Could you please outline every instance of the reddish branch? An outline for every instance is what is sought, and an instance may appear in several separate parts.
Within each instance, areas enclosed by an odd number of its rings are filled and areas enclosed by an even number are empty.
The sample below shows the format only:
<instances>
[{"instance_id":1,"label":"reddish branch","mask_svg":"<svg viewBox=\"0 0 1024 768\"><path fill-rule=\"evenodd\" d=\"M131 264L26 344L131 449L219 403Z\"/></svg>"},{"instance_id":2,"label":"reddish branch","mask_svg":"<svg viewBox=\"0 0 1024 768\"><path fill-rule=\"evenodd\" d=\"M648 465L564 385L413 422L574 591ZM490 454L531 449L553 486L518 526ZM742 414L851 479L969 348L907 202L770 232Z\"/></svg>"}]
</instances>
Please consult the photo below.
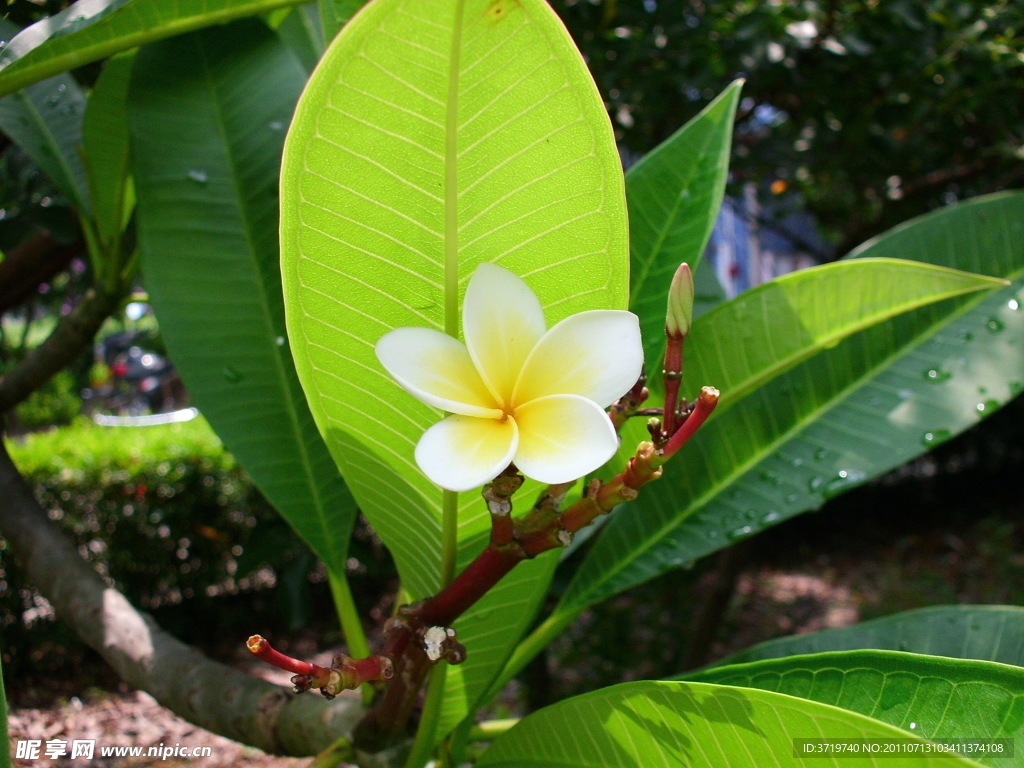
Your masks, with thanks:
<instances>
[{"instance_id":1,"label":"reddish branch","mask_svg":"<svg viewBox=\"0 0 1024 768\"><path fill-rule=\"evenodd\" d=\"M680 407L678 396L682 374L683 344L692 322L693 284L690 268L683 263L673 278L666 319L667 348L664 371L666 398L664 410L650 414L639 409L648 396L644 376L610 409L609 416L617 432L632 415L661 415L647 422L653 440L642 442L624 470L606 482L594 478L580 499L563 511L560 506L572 483L549 486L522 519L513 519L511 498L524 480L512 464L482 490L492 523L490 542L476 558L439 593L419 603L401 608L385 627L385 642L380 654L364 661L371 662L383 658L392 662L395 675L375 707L358 725L354 740L358 749L374 754L403 738L431 665L442 659L458 664L466 653L451 625L521 562L570 543L573 535L623 503L635 499L643 486L661 476L663 464L682 448L712 413L720 396L717 388L704 387L693 405ZM250 650L271 663L295 673L297 691L317 687L334 694L341 682L351 688L370 678L354 675L341 681L335 668L330 670L276 654L261 637L250 638Z\"/></svg>"},{"instance_id":2,"label":"reddish branch","mask_svg":"<svg viewBox=\"0 0 1024 768\"><path fill-rule=\"evenodd\" d=\"M383 682L393 677L393 667L389 656L375 655L365 659L354 659L342 654L335 656L330 668L292 658L272 648L269 642L259 635L252 635L247 642L247 647L254 656L280 669L295 673L291 679L294 693L301 693L316 687L327 699L331 699L344 690L352 690L367 682Z\"/></svg>"},{"instance_id":3,"label":"reddish branch","mask_svg":"<svg viewBox=\"0 0 1024 768\"><path fill-rule=\"evenodd\" d=\"M441 656L454 663L462 659L451 625L521 562L554 548L567 546L574 534L622 503L635 499L643 486L661 476L663 465L686 443L711 414L718 402L718 389L705 387L674 433L660 446L643 441L623 471L608 481L592 480L582 498L561 512L557 505L568 486L549 487L529 513L519 520L511 519L510 497L523 481L513 468L484 488L483 494L491 512L492 528L491 541L466 569L436 595L420 603L402 608L385 629L386 642L381 654L393 659L397 678L386 689L376 708L361 722L355 733L357 747L374 753L403 737L430 665ZM453 650L430 656L424 647L424 636L430 631L448 631Z\"/></svg>"}]
</instances>

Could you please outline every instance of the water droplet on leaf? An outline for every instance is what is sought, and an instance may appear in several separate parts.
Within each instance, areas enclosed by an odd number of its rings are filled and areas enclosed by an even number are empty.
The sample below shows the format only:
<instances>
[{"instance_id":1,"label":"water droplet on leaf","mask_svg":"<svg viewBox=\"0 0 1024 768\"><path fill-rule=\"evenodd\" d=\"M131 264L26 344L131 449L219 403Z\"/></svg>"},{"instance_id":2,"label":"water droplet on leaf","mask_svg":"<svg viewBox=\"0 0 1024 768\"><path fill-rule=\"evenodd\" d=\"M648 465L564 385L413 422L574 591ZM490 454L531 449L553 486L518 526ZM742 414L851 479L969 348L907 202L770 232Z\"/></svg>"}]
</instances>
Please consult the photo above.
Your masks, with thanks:
<instances>
[{"instance_id":1,"label":"water droplet on leaf","mask_svg":"<svg viewBox=\"0 0 1024 768\"><path fill-rule=\"evenodd\" d=\"M988 399L976 405L976 411L980 414L987 414L989 415L999 408L999 402L994 399Z\"/></svg>"},{"instance_id":2,"label":"water droplet on leaf","mask_svg":"<svg viewBox=\"0 0 1024 768\"><path fill-rule=\"evenodd\" d=\"M748 525L730 531L727 537L731 540L735 541L746 537L753 533L753 527Z\"/></svg>"},{"instance_id":3,"label":"water droplet on leaf","mask_svg":"<svg viewBox=\"0 0 1024 768\"><path fill-rule=\"evenodd\" d=\"M946 371L940 369L934 368L925 371L922 376L928 381L934 383L942 383L952 378L952 374Z\"/></svg>"},{"instance_id":4,"label":"water droplet on leaf","mask_svg":"<svg viewBox=\"0 0 1024 768\"><path fill-rule=\"evenodd\" d=\"M924 433L920 442L926 447L931 447L947 440L950 436L950 431L946 429L936 429Z\"/></svg>"},{"instance_id":5,"label":"water droplet on leaf","mask_svg":"<svg viewBox=\"0 0 1024 768\"><path fill-rule=\"evenodd\" d=\"M187 177L197 183L203 185L207 184L209 179L207 173L202 170L195 169L188 171Z\"/></svg>"},{"instance_id":6,"label":"water droplet on leaf","mask_svg":"<svg viewBox=\"0 0 1024 768\"><path fill-rule=\"evenodd\" d=\"M988 331L992 333L998 333L1004 330L1005 326L998 318L990 317L985 320L985 326Z\"/></svg>"},{"instance_id":7,"label":"water droplet on leaf","mask_svg":"<svg viewBox=\"0 0 1024 768\"><path fill-rule=\"evenodd\" d=\"M244 379L243 375L231 366L224 366L222 372L226 380L232 383L238 383Z\"/></svg>"}]
</instances>

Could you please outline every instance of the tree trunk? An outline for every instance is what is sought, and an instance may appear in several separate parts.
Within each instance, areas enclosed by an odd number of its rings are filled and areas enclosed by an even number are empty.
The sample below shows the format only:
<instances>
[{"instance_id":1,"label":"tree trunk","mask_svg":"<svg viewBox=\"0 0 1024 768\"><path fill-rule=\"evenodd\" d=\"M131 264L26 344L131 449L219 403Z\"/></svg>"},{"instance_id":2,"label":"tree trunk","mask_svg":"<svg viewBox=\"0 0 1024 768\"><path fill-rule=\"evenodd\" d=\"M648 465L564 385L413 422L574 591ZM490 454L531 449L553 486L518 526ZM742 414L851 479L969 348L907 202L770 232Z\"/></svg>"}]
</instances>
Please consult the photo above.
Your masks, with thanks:
<instances>
[{"instance_id":1,"label":"tree trunk","mask_svg":"<svg viewBox=\"0 0 1024 768\"><path fill-rule=\"evenodd\" d=\"M88 644L98 652L129 685L148 692L174 713L210 731L259 748L268 753L307 756L319 753L341 738L349 739L364 710L356 695L340 697L331 702L312 694L296 696L286 689L246 675L226 665L215 662L161 630L151 618L138 612L123 595L109 585L82 559L72 542L49 520L11 460L0 439L0 530L19 565L64 621ZM245 629L240 628L240 643L244 641Z\"/></svg>"}]
</instances>

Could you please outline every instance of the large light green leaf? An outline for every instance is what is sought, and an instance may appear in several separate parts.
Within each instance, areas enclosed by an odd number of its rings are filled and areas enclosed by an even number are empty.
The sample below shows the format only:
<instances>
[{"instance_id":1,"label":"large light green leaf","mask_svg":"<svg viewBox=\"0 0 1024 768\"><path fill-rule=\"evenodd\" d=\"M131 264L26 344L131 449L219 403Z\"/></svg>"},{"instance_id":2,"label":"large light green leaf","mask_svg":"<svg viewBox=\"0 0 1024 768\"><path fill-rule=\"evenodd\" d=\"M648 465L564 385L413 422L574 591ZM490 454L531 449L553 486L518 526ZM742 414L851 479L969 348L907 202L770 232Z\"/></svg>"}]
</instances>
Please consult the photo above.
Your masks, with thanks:
<instances>
[{"instance_id":1,"label":"large light green leaf","mask_svg":"<svg viewBox=\"0 0 1024 768\"><path fill-rule=\"evenodd\" d=\"M626 306L628 260L622 175L606 114L583 62L559 21L541 0L377 0L352 19L325 54L302 99L288 137L282 174L282 266L289 330L298 369L315 418L361 507L394 556L405 588L415 599L432 593L440 586L442 509L457 505L462 564L482 546L479 535L489 527L486 508L478 494L445 494L422 476L412 457L417 439L443 414L412 399L381 369L373 350L378 338L399 326L428 326L458 335L460 300L474 268L483 261L499 263L520 275L539 296L550 324L583 309ZM464 715L499 667L547 588L552 566L546 562L508 576L501 607L489 596L455 624L469 657L453 675L443 715L442 731ZM528 485L516 497L530 504L537 485Z\"/></svg>"},{"instance_id":2,"label":"large light green leaf","mask_svg":"<svg viewBox=\"0 0 1024 768\"><path fill-rule=\"evenodd\" d=\"M866 649L894 650L964 659L972 659L1024 666L1024 608L1011 606L954 605L929 607L863 622L851 626L774 639L758 644L718 662L714 666L742 663L785 656L841 650Z\"/></svg>"},{"instance_id":3,"label":"large light green leaf","mask_svg":"<svg viewBox=\"0 0 1024 768\"><path fill-rule=\"evenodd\" d=\"M394 326L426 326L458 334L459 302L469 277L480 261L498 262L523 277L539 295L550 323L583 309L626 305L626 234L621 173L606 117L581 59L555 16L543 2L379 0L354 18L331 47L310 83L288 137L283 172L282 211L283 270L289 327L299 372L318 423L361 506L393 552L405 585L415 597L430 593L438 586L442 492L426 480L413 461L413 447L424 430L442 416L439 411L414 401L389 378L374 356L374 343ZM460 539L486 528L486 508L475 493L461 499Z\"/></svg>"},{"instance_id":4,"label":"large light green leaf","mask_svg":"<svg viewBox=\"0 0 1024 768\"><path fill-rule=\"evenodd\" d=\"M139 51L130 91L130 106L133 167L138 193L138 226L144 278L170 352L198 406L265 495L335 573L344 574L348 536L355 514L354 505L314 426L293 367L286 340L278 264L276 189L284 132L305 79L301 65L275 35L256 20L243 20L230 26L165 41Z\"/></svg>"},{"instance_id":5,"label":"large light green leaf","mask_svg":"<svg viewBox=\"0 0 1024 768\"><path fill-rule=\"evenodd\" d=\"M1024 194L1005 194L941 210L883 236L859 253L884 258L899 256L1006 278L1016 282L1003 290L966 296L918 309L857 334L816 355L729 406L730 390L723 389L723 413L708 423L666 470L666 477L643 491L638 501L613 516L571 584L553 622L561 624L592 603L822 503L827 498L902 463L977 422L1020 391L1024 380L1024 313L1020 309L1024 262ZM735 323L733 338L718 335L713 316L736 312L728 303L698 319L688 340L684 393L693 393L700 384L720 384L719 369L764 357L763 351L785 347L789 326L778 316L767 324L750 314L751 334ZM703 329L719 346L688 359ZM875 299L850 287L853 299L870 303ZM623 440L641 436L633 430Z\"/></svg>"},{"instance_id":6,"label":"large light green leaf","mask_svg":"<svg viewBox=\"0 0 1024 768\"><path fill-rule=\"evenodd\" d=\"M723 666L684 676L690 681L763 689L802 698L856 712L906 730L924 738L966 740L983 739L1016 741L1024 735L1024 668L984 661L966 660L893 651L861 650L820 653ZM997 766L1006 764L1007 755L981 753L975 757L979 762Z\"/></svg>"},{"instance_id":7,"label":"large light green leaf","mask_svg":"<svg viewBox=\"0 0 1024 768\"><path fill-rule=\"evenodd\" d=\"M569 699L534 713L498 739L477 764L481 768L540 768L649 768L653 766L700 768L824 765L889 768L975 766L980 763L952 755L857 757L849 755L810 761L795 752L794 739L881 739L923 746L926 742L912 732L840 708L774 692L701 683L660 682L627 683Z\"/></svg>"},{"instance_id":8,"label":"large light green leaf","mask_svg":"<svg viewBox=\"0 0 1024 768\"><path fill-rule=\"evenodd\" d=\"M260 14L279 7L301 3L307 0L80 0L60 13L36 23L8 40L0 56L0 95L11 93L43 79L163 38L248 16Z\"/></svg>"},{"instance_id":9,"label":"large light green leaf","mask_svg":"<svg viewBox=\"0 0 1024 768\"><path fill-rule=\"evenodd\" d=\"M664 353L664 324L668 289L676 269L684 262L702 273L702 283L713 279L713 273L699 269L701 258L713 229L723 197L728 171L733 123L742 83L737 80L695 117L630 169L625 176L630 225L631 276L630 309L640 317L646 359L649 372L656 369ZM654 375L652 385L657 386L660 379Z\"/></svg>"},{"instance_id":10,"label":"large light green leaf","mask_svg":"<svg viewBox=\"0 0 1024 768\"><path fill-rule=\"evenodd\" d=\"M89 198L80 154L85 96L75 80L69 75L60 75L38 83L23 91L0 99L0 130L22 149L74 207L86 215L90 214ZM13 34L17 28L7 20L0 20L0 34Z\"/></svg>"}]
</instances>

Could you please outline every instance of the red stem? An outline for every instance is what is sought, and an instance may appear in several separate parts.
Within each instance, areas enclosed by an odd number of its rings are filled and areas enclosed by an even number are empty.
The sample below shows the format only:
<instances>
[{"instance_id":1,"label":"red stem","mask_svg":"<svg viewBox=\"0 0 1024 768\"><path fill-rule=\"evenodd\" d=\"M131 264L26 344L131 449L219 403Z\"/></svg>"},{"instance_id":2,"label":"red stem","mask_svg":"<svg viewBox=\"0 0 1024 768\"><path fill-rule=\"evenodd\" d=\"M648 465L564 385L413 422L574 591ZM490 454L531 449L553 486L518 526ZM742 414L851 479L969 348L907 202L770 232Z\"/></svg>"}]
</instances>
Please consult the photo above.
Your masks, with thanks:
<instances>
[{"instance_id":1,"label":"red stem","mask_svg":"<svg viewBox=\"0 0 1024 768\"><path fill-rule=\"evenodd\" d=\"M693 410L686 418L662 449L663 463L680 450L703 424L715 409L720 395L719 391L713 387L703 387L698 397Z\"/></svg>"},{"instance_id":2,"label":"red stem","mask_svg":"<svg viewBox=\"0 0 1024 768\"><path fill-rule=\"evenodd\" d=\"M311 677L316 677L318 671L326 671L324 668L310 662L302 661L283 654L273 648L267 640L259 635L253 635L246 641L247 648L258 658L280 669L300 675Z\"/></svg>"},{"instance_id":3,"label":"red stem","mask_svg":"<svg viewBox=\"0 0 1024 768\"><path fill-rule=\"evenodd\" d=\"M525 558L525 553L517 546L494 546L489 544L455 579L440 592L411 611L412 615L428 626L449 626L503 578L514 566Z\"/></svg>"},{"instance_id":4,"label":"red stem","mask_svg":"<svg viewBox=\"0 0 1024 768\"><path fill-rule=\"evenodd\" d=\"M663 434L670 438L676 430L678 399L682 373L684 336L677 334L668 334L663 373L665 390L665 401L663 419Z\"/></svg>"}]
</instances>

